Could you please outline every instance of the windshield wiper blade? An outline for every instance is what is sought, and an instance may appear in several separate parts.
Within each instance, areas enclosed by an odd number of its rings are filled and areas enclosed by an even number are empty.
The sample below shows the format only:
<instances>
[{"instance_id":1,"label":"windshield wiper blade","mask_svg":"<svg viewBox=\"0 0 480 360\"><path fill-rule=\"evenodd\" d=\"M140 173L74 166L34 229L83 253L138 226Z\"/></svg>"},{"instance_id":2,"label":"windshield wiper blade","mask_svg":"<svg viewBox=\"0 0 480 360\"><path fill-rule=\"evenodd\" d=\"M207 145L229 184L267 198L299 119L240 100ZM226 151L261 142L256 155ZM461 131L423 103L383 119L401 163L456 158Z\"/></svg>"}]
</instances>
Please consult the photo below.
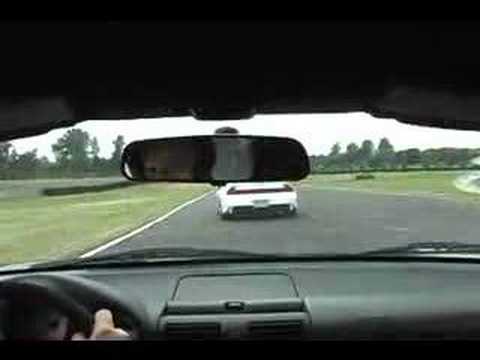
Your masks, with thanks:
<instances>
[{"instance_id":1,"label":"windshield wiper blade","mask_svg":"<svg viewBox=\"0 0 480 360\"><path fill-rule=\"evenodd\" d=\"M165 263L201 261L221 261L248 260L261 261L304 260L354 260L396 257L406 257L440 256L444 255L449 256L465 255L469 256L480 257L480 245L457 242L418 242L410 243L406 246L388 247L376 250L357 253L323 253L319 254L305 253L290 254L278 253L269 254L244 251L187 247L149 248L117 252L85 258L66 259L39 263L21 264L13 266L7 266L0 272L30 269L36 270L65 269L77 267L103 265L107 266L156 263Z\"/></svg>"},{"instance_id":2,"label":"windshield wiper blade","mask_svg":"<svg viewBox=\"0 0 480 360\"><path fill-rule=\"evenodd\" d=\"M246 259L250 258L255 259L263 259L277 257L274 255L264 254L242 251L215 249L208 249L188 247L171 247L167 248L150 248L124 251L103 255L94 256L86 258L69 259L36 264L31 265L30 269L39 269L55 267L68 267L80 265L116 264L160 262L179 261L188 261L201 259L205 260L210 259Z\"/></svg>"},{"instance_id":3,"label":"windshield wiper blade","mask_svg":"<svg viewBox=\"0 0 480 360\"><path fill-rule=\"evenodd\" d=\"M266 256L262 254L244 251L217 249L186 247L167 247L165 248L149 248L123 251L109 254L92 257L89 259L96 260L113 260L144 259L144 260L175 257L189 258L196 257L207 257L228 256L232 256L236 257L240 256L244 257L257 256Z\"/></svg>"},{"instance_id":4,"label":"windshield wiper blade","mask_svg":"<svg viewBox=\"0 0 480 360\"><path fill-rule=\"evenodd\" d=\"M453 242L443 241L434 241L432 242L416 242L410 243L406 246L390 247L380 249L371 251L363 252L362 255L373 255L371 256L380 255L415 255L426 254L430 255L443 254L480 254L480 245L451 241Z\"/></svg>"}]
</instances>

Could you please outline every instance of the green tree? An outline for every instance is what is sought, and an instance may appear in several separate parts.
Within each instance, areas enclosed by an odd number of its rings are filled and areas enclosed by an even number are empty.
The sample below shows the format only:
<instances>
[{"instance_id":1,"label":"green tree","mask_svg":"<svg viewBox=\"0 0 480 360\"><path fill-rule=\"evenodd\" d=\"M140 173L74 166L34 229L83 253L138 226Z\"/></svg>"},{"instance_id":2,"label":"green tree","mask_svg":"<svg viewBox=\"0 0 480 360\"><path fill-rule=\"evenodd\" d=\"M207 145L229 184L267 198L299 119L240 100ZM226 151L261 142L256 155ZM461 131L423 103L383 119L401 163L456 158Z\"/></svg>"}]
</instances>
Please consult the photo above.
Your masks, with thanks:
<instances>
[{"instance_id":1,"label":"green tree","mask_svg":"<svg viewBox=\"0 0 480 360\"><path fill-rule=\"evenodd\" d=\"M318 173L322 172L325 168L328 157L324 155L313 155L311 156L310 157L310 165L312 173Z\"/></svg>"},{"instance_id":2,"label":"green tree","mask_svg":"<svg viewBox=\"0 0 480 360\"><path fill-rule=\"evenodd\" d=\"M70 129L62 137L58 139L56 143L52 145L52 150L56 158L57 164L64 169L68 169L68 172L75 173L79 173L83 172L87 169L89 164L90 142L90 137L89 133L80 129Z\"/></svg>"},{"instance_id":3,"label":"green tree","mask_svg":"<svg viewBox=\"0 0 480 360\"><path fill-rule=\"evenodd\" d=\"M90 155L92 159L97 159L99 158L100 148L99 146L97 137L93 137L90 142Z\"/></svg>"},{"instance_id":4,"label":"green tree","mask_svg":"<svg viewBox=\"0 0 480 360\"><path fill-rule=\"evenodd\" d=\"M346 152L346 159L348 163L350 168L353 169L357 164L358 166L357 162L359 155L359 151L360 149L358 145L354 143L349 143L351 144L347 145Z\"/></svg>"},{"instance_id":5,"label":"green tree","mask_svg":"<svg viewBox=\"0 0 480 360\"><path fill-rule=\"evenodd\" d=\"M103 169L104 165L102 161L99 156L100 151L100 147L98 143L98 139L95 137L93 137L90 142L90 151L89 151L91 159L92 170L96 172L104 170Z\"/></svg>"},{"instance_id":6,"label":"green tree","mask_svg":"<svg viewBox=\"0 0 480 360\"><path fill-rule=\"evenodd\" d=\"M0 178L5 178L6 176L6 170L8 167L11 154L12 144L8 142L4 142L0 143Z\"/></svg>"},{"instance_id":7,"label":"green tree","mask_svg":"<svg viewBox=\"0 0 480 360\"><path fill-rule=\"evenodd\" d=\"M416 148L411 148L406 150L400 151L396 153L396 157L397 161L402 168L414 167L420 165L422 161L422 154L420 150Z\"/></svg>"},{"instance_id":8,"label":"green tree","mask_svg":"<svg viewBox=\"0 0 480 360\"><path fill-rule=\"evenodd\" d=\"M110 160L110 164L111 168L116 169L120 168L121 161L121 157L123 149L125 146L125 140L123 136L122 135L118 135L116 139L113 141L114 149Z\"/></svg>"},{"instance_id":9,"label":"green tree","mask_svg":"<svg viewBox=\"0 0 480 360\"><path fill-rule=\"evenodd\" d=\"M39 158L39 164L43 167L48 167L50 165L50 161L49 160L46 156L41 156L43 157Z\"/></svg>"},{"instance_id":10,"label":"green tree","mask_svg":"<svg viewBox=\"0 0 480 360\"><path fill-rule=\"evenodd\" d=\"M0 143L0 179L4 179L8 177L7 170L8 168L11 155L11 151L13 147L12 143L7 142L4 142Z\"/></svg>"},{"instance_id":11,"label":"green tree","mask_svg":"<svg viewBox=\"0 0 480 360\"><path fill-rule=\"evenodd\" d=\"M416 148L412 148L414 149L408 149L407 152L407 163L410 165L418 165L421 161L422 159L420 150Z\"/></svg>"},{"instance_id":12,"label":"green tree","mask_svg":"<svg viewBox=\"0 0 480 360\"><path fill-rule=\"evenodd\" d=\"M470 156L468 149L463 148L457 149L459 148L447 148L442 150L444 150L445 158L445 162L447 166L452 167L459 167L466 166L469 160L469 154Z\"/></svg>"},{"instance_id":13,"label":"green tree","mask_svg":"<svg viewBox=\"0 0 480 360\"><path fill-rule=\"evenodd\" d=\"M366 167L370 166L372 159L374 155L374 145L372 141L370 140L364 140L361 145L359 152L359 165L362 167Z\"/></svg>"},{"instance_id":14,"label":"green tree","mask_svg":"<svg viewBox=\"0 0 480 360\"><path fill-rule=\"evenodd\" d=\"M427 149L421 153L422 162L422 166L429 168L442 166L440 153L434 149Z\"/></svg>"},{"instance_id":15,"label":"green tree","mask_svg":"<svg viewBox=\"0 0 480 360\"><path fill-rule=\"evenodd\" d=\"M389 168L395 165L395 160L396 160L394 147L387 138L382 138L379 143L375 157L375 167L385 168Z\"/></svg>"},{"instance_id":16,"label":"green tree","mask_svg":"<svg viewBox=\"0 0 480 360\"><path fill-rule=\"evenodd\" d=\"M51 166L52 165L49 160L46 156L43 156L39 158L38 163L39 168L43 171L48 171Z\"/></svg>"},{"instance_id":17,"label":"green tree","mask_svg":"<svg viewBox=\"0 0 480 360\"><path fill-rule=\"evenodd\" d=\"M327 158L325 164L325 168L328 170L341 170L344 157L341 153L341 147L339 143L338 142L333 145Z\"/></svg>"},{"instance_id":18,"label":"green tree","mask_svg":"<svg viewBox=\"0 0 480 360\"><path fill-rule=\"evenodd\" d=\"M13 147L11 143L7 142L1 142L0 145L0 165L5 164L7 164L9 159L11 148Z\"/></svg>"},{"instance_id":19,"label":"green tree","mask_svg":"<svg viewBox=\"0 0 480 360\"><path fill-rule=\"evenodd\" d=\"M329 157L333 157L338 156L341 152L341 146L338 142L333 145L329 154Z\"/></svg>"},{"instance_id":20,"label":"green tree","mask_svg":"<svg viewBox=\"0 0 480 360\"><path fill-rule=\"evenodd\" d=\"M17 178L36 178L40 167L41 162L37 155L37 149L35 149L21 154L17 154L15 150L13 153L9 163L10 167L9 172L10 177Z\"/></svg>"},{"instance_id":21,"label":"green tree","mask_svg":"<svg viewBox=\"0 0 480 360\"><path fill-rule=\"evenodd\" d=\"M12 147L12 151L10 152L9 159L9 164L15 163L15 162L19 155L14 147Z\"/></svg>"}]
</instances>

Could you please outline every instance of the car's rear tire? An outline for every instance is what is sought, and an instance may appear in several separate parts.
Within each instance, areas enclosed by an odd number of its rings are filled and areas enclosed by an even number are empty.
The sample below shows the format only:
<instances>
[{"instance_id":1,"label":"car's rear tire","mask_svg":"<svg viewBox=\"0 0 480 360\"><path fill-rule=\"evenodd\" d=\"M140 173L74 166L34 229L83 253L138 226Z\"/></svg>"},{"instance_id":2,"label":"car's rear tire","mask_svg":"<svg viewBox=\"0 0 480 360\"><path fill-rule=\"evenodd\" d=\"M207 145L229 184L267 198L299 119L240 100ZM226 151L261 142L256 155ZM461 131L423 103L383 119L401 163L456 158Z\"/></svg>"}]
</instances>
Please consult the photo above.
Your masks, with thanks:
<instances>
[{"instance_id":1,"label":"car's rear tire","mask_svg":"<svg viewBox=\"0 0 480 360\"><path fill-rule=\"evenodd\" d=\"M228 214L224 213L222 214L220 214L221 219L224 220L229 220L230 218L230 216Z\"/></svg>"},{"instance_id":2,"label":"car's rear tire","mask_svg":"<svg viewBox=\"0 0 480 360\"><path fill-rule=\"evenodd\" d=\"M227 213L222 212L222 208L220 204L217 207L217 214L222 220L226 220L230 218L230 215Z\"/></svg>"},{"instance_id":3,"label":"car's rear tire","mask_svg":"<svg viewBox=\"0 0 480 360\"><path fill-rule=\"evenodd\" d=\"M227 212L223 213L221 213L220 216L222 220L228 220L232 219L233 216L234 215Z\"/></svg>"}]
</instances>

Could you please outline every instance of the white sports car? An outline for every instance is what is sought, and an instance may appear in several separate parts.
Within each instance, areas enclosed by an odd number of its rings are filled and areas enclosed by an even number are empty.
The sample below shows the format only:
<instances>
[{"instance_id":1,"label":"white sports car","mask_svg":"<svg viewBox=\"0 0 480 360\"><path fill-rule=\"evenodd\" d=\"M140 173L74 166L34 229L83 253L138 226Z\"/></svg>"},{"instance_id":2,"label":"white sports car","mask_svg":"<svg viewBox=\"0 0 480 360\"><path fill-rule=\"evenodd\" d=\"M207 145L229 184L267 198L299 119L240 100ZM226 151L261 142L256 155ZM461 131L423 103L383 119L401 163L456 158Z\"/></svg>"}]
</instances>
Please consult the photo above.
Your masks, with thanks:
<instances>
[{"instance_id":1,"label":"white sports car","mask_svg":"<svg viewBox=\"0 0 480 360\"><path fill-rule=\"evenodd\" d=\"M298 207L298 200L296 191L290 184L283 182L262 182L260 183L230 183L220 188L216 193L217 199L217 214L225 219L237 215L245 215L259 213L263 213L278 214L276 213L295 215Z\"/></svg>"}]
</instances>

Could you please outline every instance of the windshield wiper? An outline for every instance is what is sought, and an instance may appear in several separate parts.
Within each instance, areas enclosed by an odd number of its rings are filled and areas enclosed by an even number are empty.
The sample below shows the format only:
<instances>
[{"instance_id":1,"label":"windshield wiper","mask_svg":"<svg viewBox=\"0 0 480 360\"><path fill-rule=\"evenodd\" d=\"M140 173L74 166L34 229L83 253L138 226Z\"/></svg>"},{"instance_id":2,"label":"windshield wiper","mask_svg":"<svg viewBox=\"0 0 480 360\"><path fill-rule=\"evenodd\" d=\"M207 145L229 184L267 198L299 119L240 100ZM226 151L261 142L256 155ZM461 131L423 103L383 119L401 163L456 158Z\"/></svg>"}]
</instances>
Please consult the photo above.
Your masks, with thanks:
<instances>
[{"instance_id":1,"label":"windshield wiper","mask_svg":"<svg viewBox=\"0 0 480 360\"><path fill-rule=\"evenodd\" d=\"M279 253L267 254L243 251L186 247L151 248L124 251L84 258L68 259L37 263L11 265L0 268L1 272L29 270L43 270L77 268L75 267L131 265L137 264L141 265L150 263L157 264L184 262L229 261L282 261L309 260L313 261L326 260L342 260L351 261L392 258L403 258L450 257L466 257L480 259L480 245L457 242L442 242L418 242L410 243L406 246L390 247L358 253L303 253L291 254Z\"/></svg>"},{"instance_id":2,"label":"windshield wiper","mask_svg":"<svg viewBox=\"0 0 480 360\"><path fill-rule=\"evenodd\" d=\"M257 261L268 260L300 260L341 259L350 260L389 256L413 256L455 254L475 254L480 255L480 245L457 242L414 242L405 246L393 247L359 253L323 253L319 254L305 253L290 254L280 253L272 253L266 254L244 251L184 247L150 248L134 250L130 250L87 258L61 261L64 265L69 266L81 265L128 264L137 263L141 264L150 263L159 263L201 260L199 261L218 260L230 261L235 260L253 260ZM34 267L55 265L55 262L44 263Z\"/></svg>"},{"instance_id":3,"label":"windshield wiper","mask_svg":"<svg viewBox=\"0 0 480 360\"><path fill-rule=\"evenodd\" d=\"M390 247L380 249L371 251L363 252L362 255L380 256L387 255L412 255L416 256L424 254L426 255L453 254L473 254L480 255L480 245L451 241L453 242L443 241L433 242L416 242L410 243L406 246Z\"/></svg>"},{"instance_id":4,"label":"windshield wiper","mask_svg":"<svg viewBox=\"0 0 480 360\"><path fill-rule=\"evenodd\" d=\"M124 251L103 255L94 256L87 258L70 259L33 264L29 269L46 269L54 267L67 267L91 265L113 265L138 263L143 264L148 263L188 261L201 260L221 260L244 259L270 259L276 257L276 255L263 254L244 251L225 250L217 249L208 249L188 247L170 247L166 248L150 248Z\"/></svg>"}]
</instances>

